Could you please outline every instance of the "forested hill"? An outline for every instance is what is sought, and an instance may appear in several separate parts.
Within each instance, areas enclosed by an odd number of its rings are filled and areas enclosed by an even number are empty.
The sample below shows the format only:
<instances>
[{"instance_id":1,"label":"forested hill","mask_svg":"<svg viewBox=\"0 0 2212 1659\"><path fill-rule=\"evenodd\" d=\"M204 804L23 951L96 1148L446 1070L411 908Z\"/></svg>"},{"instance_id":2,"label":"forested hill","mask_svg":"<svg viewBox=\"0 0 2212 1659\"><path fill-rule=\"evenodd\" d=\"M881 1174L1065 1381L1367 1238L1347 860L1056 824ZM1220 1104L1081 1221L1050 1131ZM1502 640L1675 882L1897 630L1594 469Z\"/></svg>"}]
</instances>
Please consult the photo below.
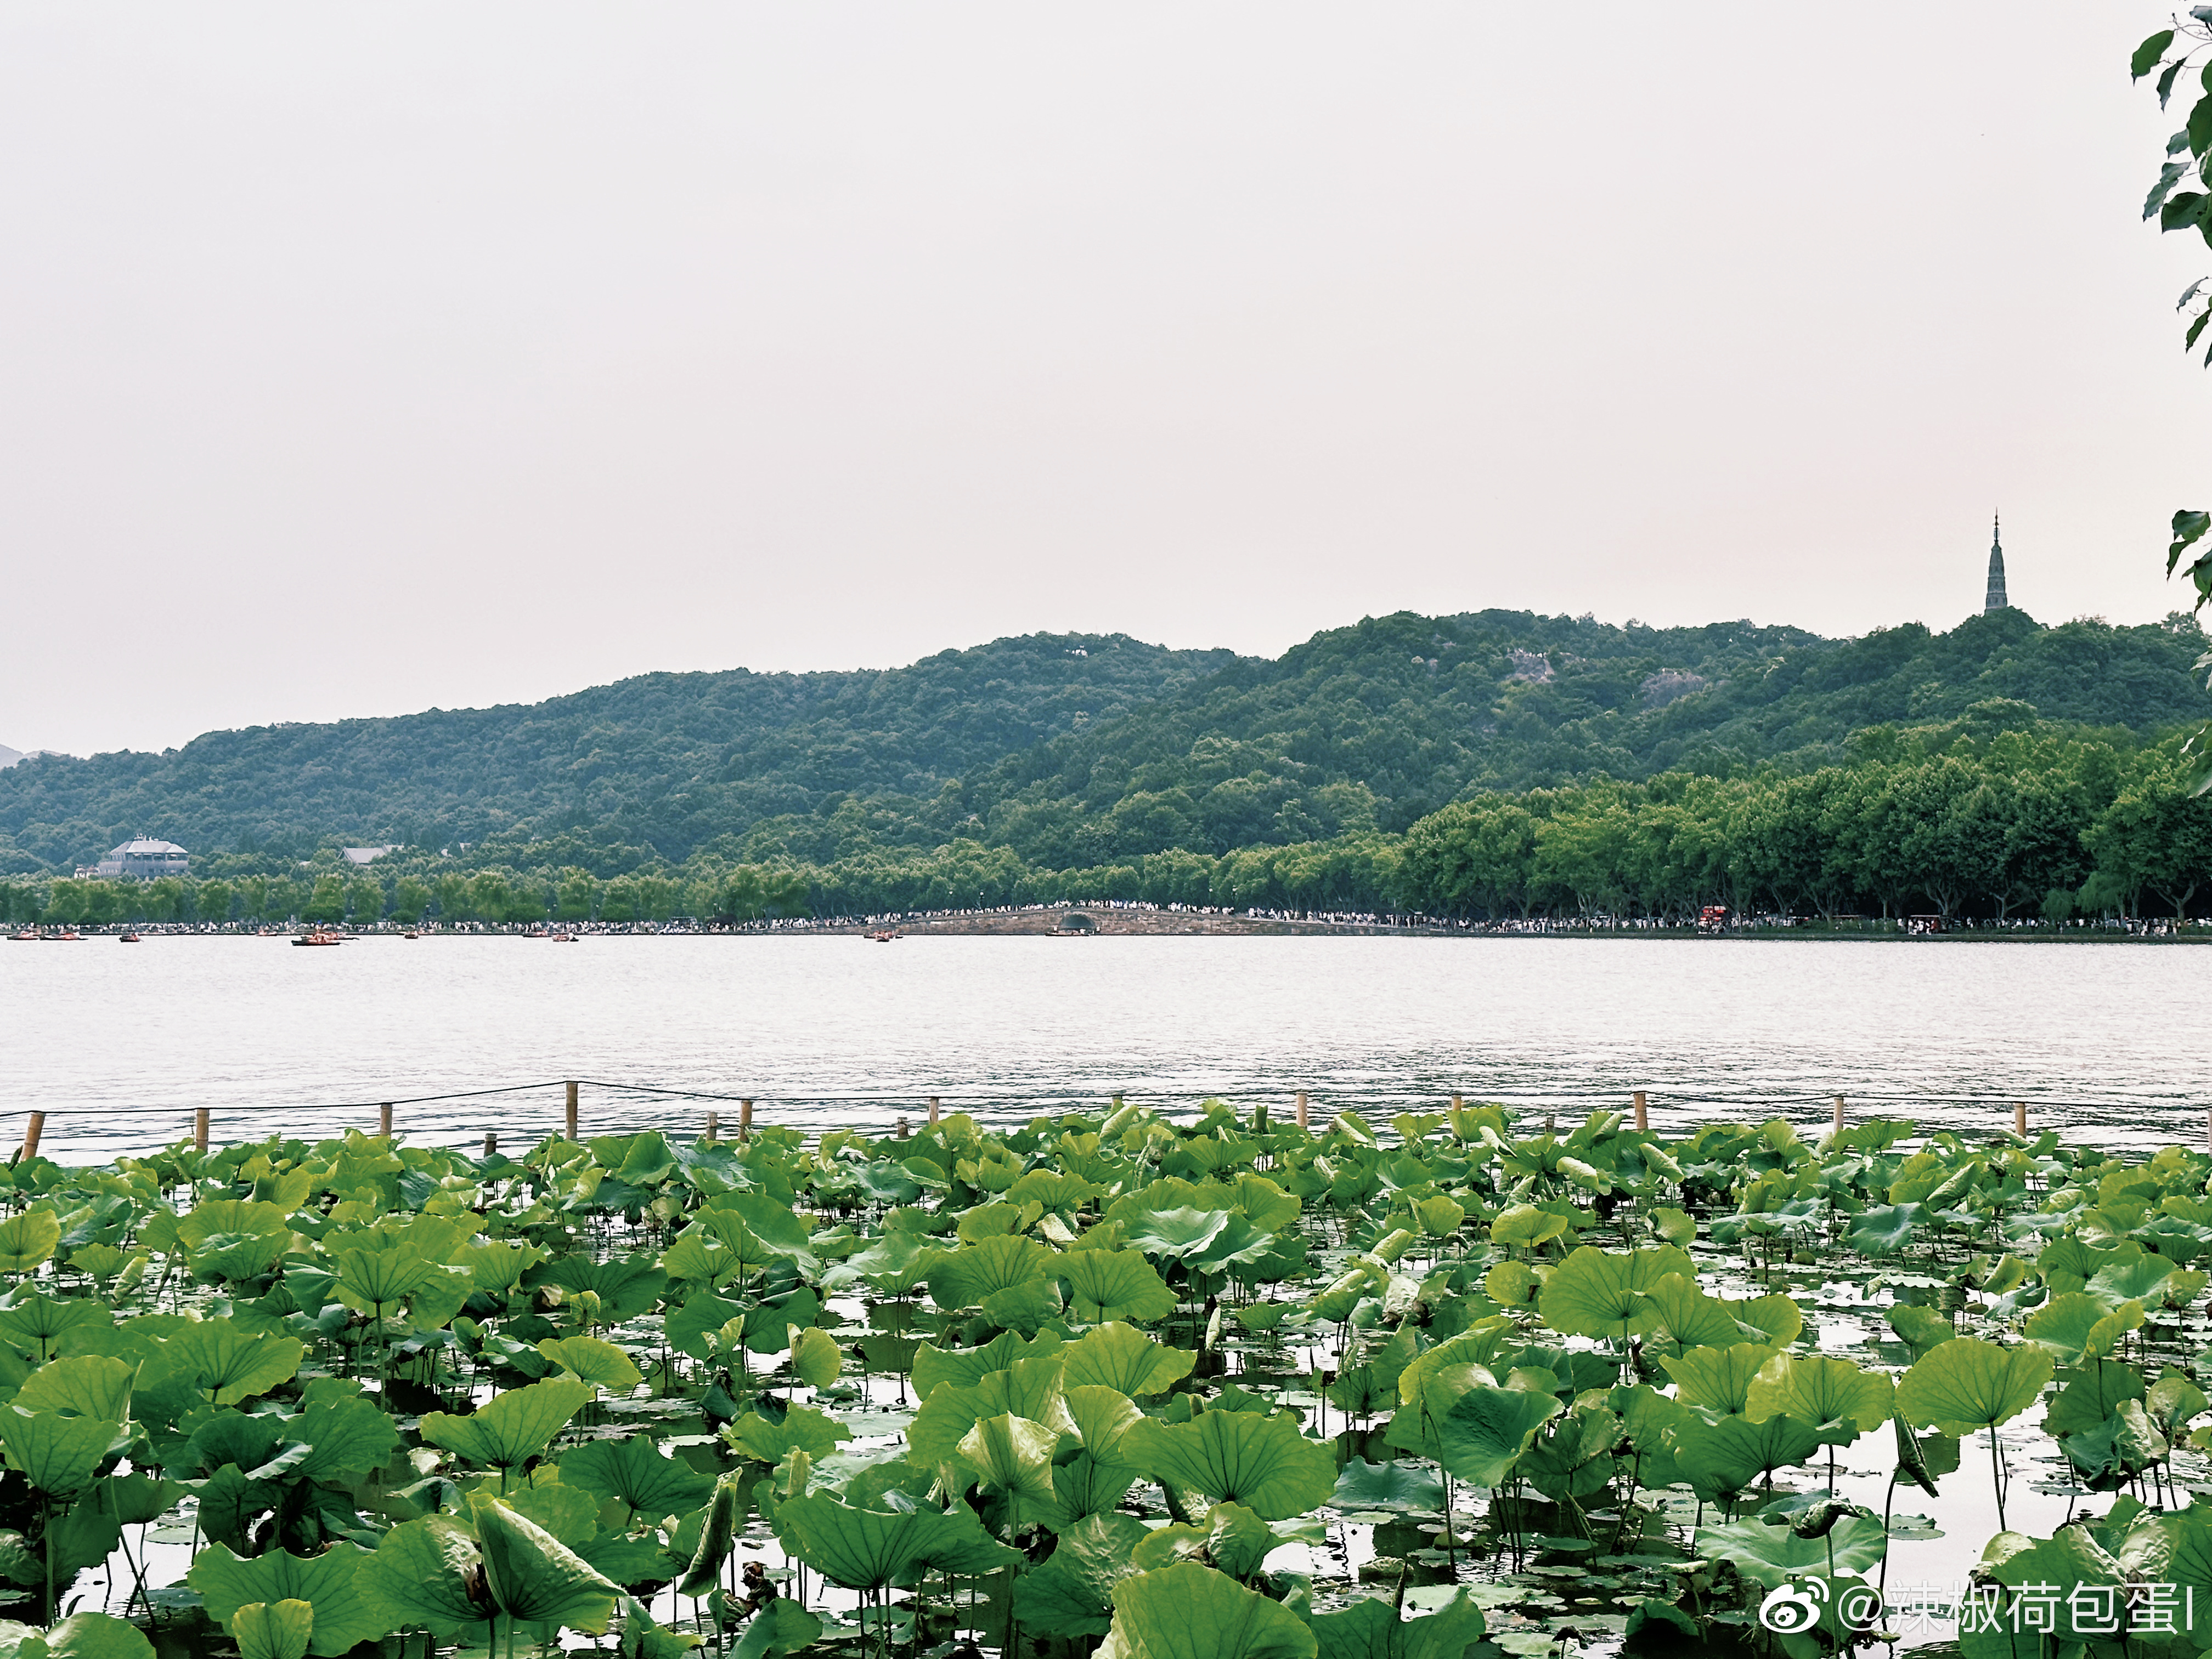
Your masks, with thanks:
<instances>
[{"instance_id":1,"label":"forested hill","mask_svg":"<svg viewBox=\"0 0 2212 1659\"><path fill-rule=\"evenodd\" d=\"M2186 619L2124 629L2085 621L2045 629L2018 610L1975 617L1945 635L1913 623L1845 642L1747 622L1664 629L1498 611L1430 618L1403 612L1322 634L1273 660L1162 649L1121 636L1033 635L937 655L900 670L809 674L656 673L533 705L212 733L168 753L32 757L0 772L0 871L67 870L133 832L167 836L204 857L227 850L302 855L325 841L477 846L485 856L589 866L605 874L708 848L732 858L822 861L967 839L1013 848L1034 864L1067 870L1176 847L1214 854L1405 826L1471 789L1520 789L1597 775L1634 780L1673 769L1723 773L1771 762L1794 770L1844 756L1851 733L1869 726L1975 717L2001 726L2049 720L2149 732L2212 714L2212 698L2191 677L2203 638Z\"/></svg>"},{"instance_id":2,"label":"forested hill","mask_svg":"<svg viewBox=\"0 0 2212 1659\"><path fill-rule=\"evenodd\" d=\"M0 867L67 869L137 832L176 840L198 854L223 849L307 850L331 836L349 842L446 844L582 826L620 825L625 837L680 859L701 841L774 814L805 814L848 795L928 798L946 781L1086 722L1111 720L1232 660L1226 650L1173 651L1119 635L1036 635L941 653L901 669L803 673L652 673L534 704L208 733L170 752L27 757L0 775Z\"/></svg>"},{"instance_id":3,"label":"forested hill","mask_svg":"<svg viewBox=\"0 0 2212 1659\"><path fill-rule=\"evenodd\" d=\"M1321 839L1370 828L1396 831L1471 789L1521 790L1601 774L1629 781L1673 769L1723 773L1771 761L1798 770L1844 757L1851 733L1878 724L1939 722L1969 712L2002 726L2053 720L2146 732L2212 714L2212 699L2190 673L2204 640L2191 620L2119 629L2089 620L2046 629L2016 609L1974 617L1944 635L1914 623L1838 643L1795 629L1735 623L1667 630L1497 611L1431 619L1402 613L1321 635L1273 662L1241 660L1118 722L1071 732L1003 761L969 787L968 805L996 842L1047 867L1079 868L1179 846L1209 852ZM853 849L810 848L815 858Z\"/></svg>"}]
</instances>

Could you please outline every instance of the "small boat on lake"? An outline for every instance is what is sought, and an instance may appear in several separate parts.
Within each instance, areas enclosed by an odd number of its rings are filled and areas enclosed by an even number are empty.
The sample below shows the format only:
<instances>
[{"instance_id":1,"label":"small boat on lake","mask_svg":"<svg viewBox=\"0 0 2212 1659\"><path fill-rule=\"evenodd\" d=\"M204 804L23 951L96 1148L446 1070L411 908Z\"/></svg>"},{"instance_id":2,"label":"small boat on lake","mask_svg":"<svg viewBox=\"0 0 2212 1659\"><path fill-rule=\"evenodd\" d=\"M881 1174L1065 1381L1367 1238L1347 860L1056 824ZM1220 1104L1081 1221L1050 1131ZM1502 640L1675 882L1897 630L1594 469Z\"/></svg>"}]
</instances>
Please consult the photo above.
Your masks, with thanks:
<instances>
[{"instance_id":1,"label":"small boat on lake","mask_svg":"<svg viewBox=\"0 0 2212 1659\"><path fill-rule=\"evenodd\" d=\"M877 930L869 933L868 937L875 942L888 943L900 939L902 935L896 930Z\"/></svg>"},{"instance_id":2,"label":"small boat on lake","mask_svg":"<svg viewBox=\"0 0 2212 1659\"><path fill-rule=\"evenodd\" d=\"M11 942L37 942L43 937L36 929L26 927L11 936Z\"/></svg>"},{"instance_id":3,"label":"small boat on lake","mask_svg":"<svg viewBox=\"0 0 2212 1659\"><path fill-rule=\"evenodd\" d=\"M127 931L118 936L118 943L131 943L141 942L141 935L134 931Z\"/></svg>"},{"instance_id":4,"label":"small boat on lake","mask_svg":"<svg viewBox=\"0 0 2212 1659\"><path fill-rule=\"evenodd\" d=\"M344 936L334 930L317 928L308 933L295 937L291 943L295 946L334 946L344 943Z\"/></svg>"},{"instance_id":5,"label":"small boat on lake","mask_svg":"<svg viewBox=\"0 0 2212 1659\"><path fill-rule=\"evenodd\" d=\"M40 936L45 942L64 942L81 941L82 936L73 930L66 930L61 933L45 934Z\"/></svg>"}]
</instances>

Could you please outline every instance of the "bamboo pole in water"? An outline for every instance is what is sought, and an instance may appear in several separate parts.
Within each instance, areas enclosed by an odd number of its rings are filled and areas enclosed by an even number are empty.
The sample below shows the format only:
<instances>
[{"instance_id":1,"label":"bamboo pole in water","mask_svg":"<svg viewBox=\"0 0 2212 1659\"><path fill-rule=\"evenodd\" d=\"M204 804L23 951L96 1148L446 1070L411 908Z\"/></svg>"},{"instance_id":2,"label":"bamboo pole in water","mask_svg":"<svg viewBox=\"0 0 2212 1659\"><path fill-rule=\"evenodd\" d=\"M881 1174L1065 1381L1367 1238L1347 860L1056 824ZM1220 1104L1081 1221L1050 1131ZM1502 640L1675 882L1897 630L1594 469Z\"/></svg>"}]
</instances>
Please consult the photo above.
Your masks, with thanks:
<instances>
[{"instance_id":1,"label":"bamboo pole in water","mask_svg":"<svg viewBox=\"0 0 2212 1659\"><path fill-rule=\"evenodd\" d=\"M484 1159L488 1160L497 1155L497 1141L495 1133L489 1132L484 1136L483 1156Z\"/></svg>"},{"instance_id":2,"label":"bamboo pole in water","mask_svg":"<svg viewBox=\"0 0 2212 1659\"><path fill-rule=\"evenodd\" d=\"M931 1127L936 1127L939 1121L939 1101L938 1097L933 1096L928 1097L928 1122Z\"/></svg>"},{"instance_id":3,"label":"bamboo pole in water","mask_svg":"<svg viewBox=\"0 0 2212 1659\"><path fill-rule=\"evenodd\" d=\"M570 1079L565 1085L565 1138L573 1143L578 1137L579 1105L578 1101L578 1082Z\"/></svg>"},{"instance_id":4,"label":"bamboo pole in water","mask_svg":"<svg viewBox=\"0 0 2212 1659\"><path fill-rule=\"evenodd\" d=\"M749 1141L751 1128L753 1102L750 1097L742 1097L739 1103L739 1118L737 1138L741 1144Z\"/></svg>"},{"instance_id":5,"label":"bamboo pole in water","mask_svg":"<svg viewBox=\"0 0 2212 1659\"><path fill-rule=\"evenodd\" d=\"M33 1111L30 1115L18 1161L27 1161L37 1155L46 1114L42 1111Z\"/></svg>"},{"instance_id":6,"label":"bamboo pole in water","mask_svg":"<svg viewBox=\"0 0 2212 1659\"><path fill-rule=\"evenodd\" d=\"M196 1150L205 1153L209 1145L210 1124L210 1113L209 1109L203 1108L197 1110L195 1119L194 1142Z\"/></svg>"},{"instance_id":7,"label":"bamboo pole in water","mask_svg":"<svg viewBox=\"0 0 2212 1659\"><path fill-rule=\"evenodd\" d=\"M1844 1097L1838 1095L1833 1098L1833 1133L1838 1136L1844 1129L1846 1108Z\"/></svg>"},{"instance_id":8,"label":"bamboo pole in water","mask_svg":"<svg viewBox=\"0 0 2212 1659\"><path fill-rule=\"evenodd\" d=\"M711 1143L719 1139L719 1111L710 1109L707 1115L705 1135L706 1140Z\"/></svg>"},{"instance_id":9,"label":"bamboo pole in water","mask_svg":"<svg viewBox=\"0 0 2212 1659\"><path fill-rule=\"evenodd\" d=\"M1645 1091L1639 1090L1633 1092L1634 1127L1638 1132L1647 1132L1649 1128L1647 1098Z\"/></svg>"},{"instance_id":10,"label":"bamboo pole in water","mask_svg":"<svg viewBox=\"0 0 2212 1659\"><path fill-rule=\"evenodd\" d=\"M393 1105L390 1103L381 1103L380 1108L379 1135L389 1136L392 1133L393 1120Z\"/></svg>"},{"instance_id":11,"label":"bamboo pole in water","mask_svg":"<svg viewBox=\"0 0 2212 1659\"><path fill-rule=\"evenodd\" d=\"M2027 1134L2027 1109L2024 1102L2016 1102L2014 1108L2015 1133L2024 1139Z\"/></svg>"},{"instance_id":12,"label":"bamboo pole in water","mask_svg":"<svg viewBox=\"0 0 2212 1659\"><path fill-rule=\"evenodd\" d=\"M1298 1127L1303 1129L1310 1127L1310 1112L1308 1093L1303 1090L1296 1092L1296 1115Z\"/></svg>"}]
</instances>

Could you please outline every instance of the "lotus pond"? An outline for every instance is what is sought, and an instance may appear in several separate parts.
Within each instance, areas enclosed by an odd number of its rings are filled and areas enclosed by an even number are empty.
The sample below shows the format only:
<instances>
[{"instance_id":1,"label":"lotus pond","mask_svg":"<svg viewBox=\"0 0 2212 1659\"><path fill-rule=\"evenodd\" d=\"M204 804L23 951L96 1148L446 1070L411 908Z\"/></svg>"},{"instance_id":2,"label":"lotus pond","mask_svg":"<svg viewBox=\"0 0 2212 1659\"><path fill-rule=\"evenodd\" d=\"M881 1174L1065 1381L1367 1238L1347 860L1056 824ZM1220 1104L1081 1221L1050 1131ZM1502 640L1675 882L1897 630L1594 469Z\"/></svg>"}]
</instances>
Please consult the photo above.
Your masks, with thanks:
<instances>
[{"instance_id":1,"label":"lotus pond","mask_svg":"<svg viewBox=\"0 0 2212 1659\"><path fill-rule=\"evenodd\" d=\"M1490 1105L1301 1128L1213 1103L1178 1122L1138 1104L993 1132L960 1115L906 1139L763 1130L743 1145L639 1133L482 1158L374 1136L192 1148L82 1170L20 1159L0 1185L0 1658L595 1652L1226 1659L1447 1659L1581 1652L1828 1654L1878 1644L1954 1644L1966 1654L2195 1655L2212 1646L2212 1521L2203 1382L2212 1160L2176 1149L2131 1161L2045 1136L1976 1143L1868 1121L1811 1143L1779 1119L1665 1139L1601 1112L1568 1133L1525 1133Z\"/></svg>"}]
</instances>

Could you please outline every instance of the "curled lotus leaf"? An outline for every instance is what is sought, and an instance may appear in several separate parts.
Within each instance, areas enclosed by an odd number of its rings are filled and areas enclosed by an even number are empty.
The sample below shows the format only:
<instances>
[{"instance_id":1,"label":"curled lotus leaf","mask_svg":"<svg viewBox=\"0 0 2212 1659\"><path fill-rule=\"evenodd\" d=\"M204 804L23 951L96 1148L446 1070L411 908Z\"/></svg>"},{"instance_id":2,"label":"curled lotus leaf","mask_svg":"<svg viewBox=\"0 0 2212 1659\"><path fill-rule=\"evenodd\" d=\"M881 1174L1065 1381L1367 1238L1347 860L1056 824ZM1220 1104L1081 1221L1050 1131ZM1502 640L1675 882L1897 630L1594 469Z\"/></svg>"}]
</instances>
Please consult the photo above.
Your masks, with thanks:
<instances>
[{"instance_id":1,"label":"curled lotus leaf","mask_svg":"<svg viewBox=\"0 0 2212 1659\"><path fill-rule=\"evenodd\" d=\"M1307 1513L1328 1501L1336 1484L1337 1462L1328 1445L1306 1438L1291 1419L1243 1412L1206 1411L1187 1424L1171 1425L1150 1418L1132 1427L1121 1441L1124 1456L1153 1479L1223 1502L1241 1504L1267 1521Z\"/></svg>"},{"instance_id":2,"label":"curled lotus leaf","mask_svg":"<svg viewBox=\"0 0 2212 1659\"><path fill-rule=\"evenodd\" d=\"M629 1354L614 1344L590 1335L573 1335L563 1338L542 1340L536 1345L538 1352L568 1374L590 1384L625 1394L639 1386L643 1376Z\"/></svg>"},{"instance_id":3,"label":"curled lotus leaf","mask_svg":"<svg viewBox=\"0 0 2212 1659\"><path fill-rule=\"evenodd\" d=\"M489 1493L473 1494L469 1507L482 1555L487 1592L505 1616L526 1622L559 1625L589 1632L604 1632L622 1591L552 1534Z\"/></svg>"},{"instance_id":4,"label":"curled lotus leaf","mask_svg":"<svg viewBox=\"0 0 2212 1659\"><path fill-rule=\"evenodd\" d=\"M1943 1342L1917 1361L1897 1387L1897 1410L1910 1422L1957 1435L2000 1425L2034 1404L2054 1374L2053 1357L2046 1348L2031 1345L2011 1348L1970 1336Z\"/></svg>"},{"instance_id":5,"label":"curled lotus leaf","mask_svg":"<svg viewBox=\"0 0 2212 1659\"><path fill-rule=\"evenodd\" d=\"M826 1493L814 1492L789 1498L777 1504L773 1520L778 1537L789 1550L809 1562L833 1582L850 1589L872 1589L909 1581L951 1547L968 1548L971 1542L957 1517L925 1505L892 1513L854 1506ZM988 1549L974 1557L975 1573L1020 1560L1020 1553L983 1538ZM980 1534L981 1524L969 1510L968 1519Z\"/></svg>"},{"instance_id":6,"label":"curled lotus leaf","mask_svg":"<svg viewBox=\"0 0 2212 1659\"><path fill-rule=\"evenodd\" d=\"M1727 1415L1742 1415L1746 1412L1751 1384L1778 1352L1773 1346L1753 1343L1733 1343L1724 1347L1698 1347L1679 1355L1661 1357L1660 1364L1677 1385L1677 1396L1682 1402Z\"/></svg>"},{"instance_id":7,"label":"curled lotus leaf","mask_svg":"<svg viewBox=\"0 0 2212 1659\"><path fill-rule=\"evenodd\" d=\"M422 1437L474 1462L495 1468L512 1470L543 1453L574 1413L594 1395L591 1383L561 1376L501 1393L466 1417L432 1412L422 1419Z\"/></svg>"},{"instance_id":8,"label":"curled lotus leaf","mask_svg":"<svg viewBox=\"0 0 2212 1659\"><path fill-rule=\"evenodd\" d=\"M1315 1659L1318 1644L1311 1626L1281 1604L1243 1586L1226 1575L1192 1560L1124 1577L1113 1587L1115 1620L1097 1659Z\"/></svg>"},{"instance_id":9,"label":"curled lotus leaf","mask_svg":"<svg viewBox=\"0 0 2212 1659\"><path fill-rule=\"evenodd\" d=\"M940 1308L949 1311L980 1304L992 1295L1027 1285L1044 1278L1054 1253L1047 1245L1028 1237L1006 1235L990 1238L939 1254L927 1279L931 1297Z\"/></svg>"},{"instance_id":10,"label":"curled lotus leaf","mask_svg":"<svg viewBox=\"0 0 2212 1659\"><path fill-rule=\"evenodd\" d=\"M620 1498L634 1514L656 1517L687 1513L706 1501L714 1490L714 1478L695 1470L690 1463L664 1454L651 1437L635 1436L616 1440L595 1440L563 1455L559 1467L561 1480L567 1485L602 1498Z\"/></svg>"},{"instance_id":11,"label":"curled lotus leaf","mask_svg":"<svg viewBox=\"0 0 2212 1659\"><path fill-rule=\"evenodd\" d=\"M1164 1317L1178 1305L1176 1296L1139 1249L1087 1249L1070 1251L1054 1264L1054 1270L1068 1286L1071 1316L1082 1322L1133 1320L1149 1322Z\"/></svg>"},{"instance_id":12,"label":"curled lotus leaf","mask_svg":"<svg viewBox=\"0 0 2212 1659\"><path fill-rule=\"evenodd\" d=\"M1097 1385L1113 1388L1133 1398L1164 1392L1193 1370L1197 1356L1188 1351L1172 1347L1122 1322L1109 1322L1091 1331L1062 1349L1065 1380L1067 1387Z\"/></svg>"},{"instance_id":13,"label":"curled lotus leaf","mask_svg":"<svg viewBox=\"0 0 2212 1659\"><path fill-rule=\"evenodd\" d=\"M370 1554L353 1543L340 1540L312 1558L276 1549L252 1558L241 1558L220 1543L208 1545L195 1557L185 1582L199 1594L210 1617L226 1626L242 1605L295 1600L311 1603L316 1615L309 1652L324 1659L346 1653L361 1642L385 1635L390 1626L383 1597L365 1571Z\"/></svg>"},{"instance_id":14,"label":"curled lotus leaf","mask_svg":"<svg viewBox=\"0 0 2212 1659\"><path fill-rule=\"evenodd\" d=\"M1391 1600L1366 1596L1336 1613L1316 1615L1311 1622L1319 1644L1319 1659L1457 1659L1486 1634L1486 1624L1481 1609L1463 1587L1432 1614L1403 1620Z\"/></svg>"},{"instance_id":15,"label":"curled lotus leaf","mask_svg":"<svg viewBox=\"0 0 2212 1659\"><path fill-rule=\"evenodd\" d=\"M295 1598L271 1603L258 1602L242 1605L233 1615L228 1627L242 1659L305 1659L312 1638L314 1615L311 1604Z\"/></svg>"},{"instance_id":16,"label":"curled lotus leaf","mask_svg":"<svg viewBox=\"0 0 2212 1659\"><path fill-rule=\"evenodd\" d=\"M13 1403L27 1412L54 1411L66 1416L92 1417L118 1422L128 1420L130 1401L139 1367L114 1358L87 1355L54 1360L33 1371L16 1395Z\"/></svg>"},{"instance_id":17,"label":"curled lotus leaf","mask_svg":"<svg viewBox=\"0 0 2212 1659\"><path fill-rule=\"evenodd\" d=\"M1890 1419L1895 1387L1887 1376L1867 1371L1851 1361L1829 1356L1778 1354L1763 1367L1747 1389L1744 1415L1753 1423L1778 1415L1789 1415L1826 1433L1833 1428L1845 1443Z\"/></svg>"},{"instance_id":18,"label":"curled lotus leaf","mask_svg":"<svg viewBox=\"0 0 2212 1659\"><path fill-rule=\"evenodd\" d=\"M1586 1245L1571 1253L1545 1284L1538 1306L1544 1322L1564 1334L1619 1339L1650 1329L1656 1321L1646 1293L1664 1278L1677 1274L1694 1279L1696 1269L1688 1254L1671 1244L1616 1253Z\"/></svg>"}]
</instances>

